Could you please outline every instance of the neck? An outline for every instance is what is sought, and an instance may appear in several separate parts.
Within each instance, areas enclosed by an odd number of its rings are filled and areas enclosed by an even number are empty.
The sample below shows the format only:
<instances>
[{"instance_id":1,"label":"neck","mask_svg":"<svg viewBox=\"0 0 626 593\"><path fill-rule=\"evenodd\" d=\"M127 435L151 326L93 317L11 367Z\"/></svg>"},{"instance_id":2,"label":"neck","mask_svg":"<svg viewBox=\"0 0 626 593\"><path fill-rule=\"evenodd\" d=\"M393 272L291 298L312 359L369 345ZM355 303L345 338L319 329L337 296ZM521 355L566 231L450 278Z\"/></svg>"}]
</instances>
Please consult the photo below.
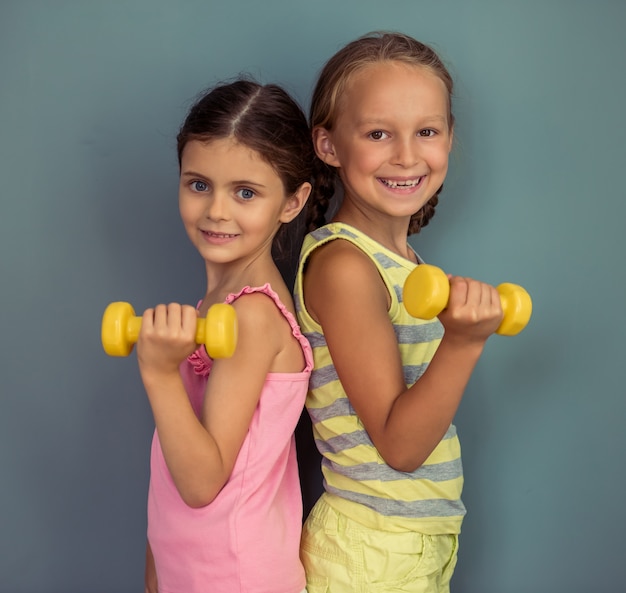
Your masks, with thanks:
<instances>
[{"instance_id":1,"label":"neck","mask_svg":"<svg viewBox=\"0 0 626 593\"><path fill-rule=\"evenodd\" d=\"M218 264L211 262L205 262L207 281L207 287L200 311L202 315L213 304L222 302L229 294L239 292L244 286L259 286L268 283L275 285L283 281L280 273L269 252L257 255L254 259L243 262L224 264Z\"/></svg>"},{"instance_id":2,"label":"neck","mask_svg":"<svg viewBox=\"0 0 626 593\"><path fill-rule=\"evenodd\" d=\"M374 240L401 257L414 261L415 257L407 242L408 230L410 218L382 217L377 212L375 217L362 211L342 205L333 219L334 222L342 222L354 227L367 235Z\"/></svg>"}]
</instances>

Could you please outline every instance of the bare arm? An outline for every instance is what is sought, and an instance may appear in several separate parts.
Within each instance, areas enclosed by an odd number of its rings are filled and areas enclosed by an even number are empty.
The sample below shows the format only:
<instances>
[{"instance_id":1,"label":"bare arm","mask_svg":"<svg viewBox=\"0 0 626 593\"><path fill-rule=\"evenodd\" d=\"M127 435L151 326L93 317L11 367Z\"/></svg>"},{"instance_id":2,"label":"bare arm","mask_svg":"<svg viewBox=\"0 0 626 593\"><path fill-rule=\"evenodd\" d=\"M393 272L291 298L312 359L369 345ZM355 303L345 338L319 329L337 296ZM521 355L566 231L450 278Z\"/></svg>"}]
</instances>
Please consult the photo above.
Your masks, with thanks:
<instances>
[{"instance_id":1,"label":"bare arm","mask_svg":"<svg viewBox=\"0 0 626 593\"><path fill-rule=\"evenodd\" d=\"M175 305L161 306L144 314L137 350L141 374L152 409L165 460L178 490L185 503L193 507L205 506L215 498L230 476L260 396L264 381L281 346L276 326L277 309L265 295L247 295L234 302L239 326L238 346L232 358L215 360L209 377L201 419L197 419L187 396L177 367L196 347L194 342L196 315L194 308Z\"/></svg>"},{"instance_id":2,"label":"bare arm","mask_svg":"<svg viewBox=\"0 0 626 593\"><path fill-rule=\"evenodd\" d=\"M307 307L322 326L339 377L352 405L380 454L390 466L401 471L412 471L421 466L443 437L454 417L471 374L481 354L486 341L499 325L502 315L499 296L494 288L479 282L462 278L451 278L451 295L448 309L439 317L445 328L445 335L427 370L415 384L407 390L395 332L388 316L389 295L378 271L369 259L353 245L344 241L334 241L313 254L305 276L304 290Z\"/></svg>"}]
</instances>

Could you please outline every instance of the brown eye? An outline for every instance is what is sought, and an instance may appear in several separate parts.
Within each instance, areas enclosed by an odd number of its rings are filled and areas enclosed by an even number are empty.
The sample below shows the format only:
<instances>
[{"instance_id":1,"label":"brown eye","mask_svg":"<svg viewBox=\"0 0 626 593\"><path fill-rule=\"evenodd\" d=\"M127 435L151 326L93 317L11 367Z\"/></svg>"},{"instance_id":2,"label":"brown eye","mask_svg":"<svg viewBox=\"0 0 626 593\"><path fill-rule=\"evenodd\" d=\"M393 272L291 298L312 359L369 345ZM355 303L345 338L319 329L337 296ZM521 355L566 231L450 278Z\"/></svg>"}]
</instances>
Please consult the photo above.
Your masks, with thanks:
<instances>
[{"instance_id":1,"label":"brown eye","mask_svg":"<svg viewBox=\"0 0 626 593\"><path fill-rule=\"evenodd\" d=\"M381 140L386 137L386 133L380 130L376 130L369 133L369 137L374 140Z\"/></svg>"}]
</instances>

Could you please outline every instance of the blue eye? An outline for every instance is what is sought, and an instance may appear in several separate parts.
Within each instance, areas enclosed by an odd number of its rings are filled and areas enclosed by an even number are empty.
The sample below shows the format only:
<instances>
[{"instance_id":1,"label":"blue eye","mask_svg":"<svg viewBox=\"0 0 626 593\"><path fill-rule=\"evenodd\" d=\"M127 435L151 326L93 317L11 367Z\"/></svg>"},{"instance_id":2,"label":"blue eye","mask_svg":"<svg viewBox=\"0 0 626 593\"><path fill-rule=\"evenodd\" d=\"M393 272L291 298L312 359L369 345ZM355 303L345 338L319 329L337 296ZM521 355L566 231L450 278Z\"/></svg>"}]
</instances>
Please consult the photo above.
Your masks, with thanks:
<instances>
[{"instance_id":1,"label":"blue eye","mask_svg":"<svg viewBox=\"0 0 626 593\"><path fill-rule=\"evenodd\" d=\"M242 188L236 192L237 197L238 196L244 200L251 200L255 195L254 191L248 188Z\"/></svg>"},{"instance_id":2,"label":"blue eye","mask_svg":"<svg viewBox=\"0 0 626 593\"><path fill-rule=\"evenodd\" d=\"M191 182L190 186L194 191L199 192L204 192L208 190L208 184L205 182L196 180L196 181Z\"/></svg>"}]
</instances>

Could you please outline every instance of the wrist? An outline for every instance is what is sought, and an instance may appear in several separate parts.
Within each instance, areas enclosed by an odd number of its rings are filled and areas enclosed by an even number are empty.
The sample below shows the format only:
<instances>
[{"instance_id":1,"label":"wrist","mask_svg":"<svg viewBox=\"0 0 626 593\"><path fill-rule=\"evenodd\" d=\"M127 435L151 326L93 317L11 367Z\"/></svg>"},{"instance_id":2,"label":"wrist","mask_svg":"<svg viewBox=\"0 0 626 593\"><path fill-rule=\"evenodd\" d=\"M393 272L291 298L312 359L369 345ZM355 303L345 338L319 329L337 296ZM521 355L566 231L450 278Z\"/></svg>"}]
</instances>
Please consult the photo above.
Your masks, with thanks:
<instances>
[{"instance_id":1,"label":"wrist","mask_svg":"<svg viewBox=\"0 0 626 593\"><path fill-rule=\"evenodd\" d=\"M148 391L154 386L163 387L181 380L178 368L148 367L140 365L140 374L145 387Z\"/></svg>"},{"instance_id":2,"label":"wrist","mask_svg":"<svg viewBox=\"0 0 626 593\"><path fill-rule=\"evenodd\" d=\"M455 350L463 353L467 356L473 356L477 359L480 357L484 349L487 338L473 336L463 333L450 332L446 331L442 340L440 347L445 344L446 349Z\"/></svg>"}]
</instances>

